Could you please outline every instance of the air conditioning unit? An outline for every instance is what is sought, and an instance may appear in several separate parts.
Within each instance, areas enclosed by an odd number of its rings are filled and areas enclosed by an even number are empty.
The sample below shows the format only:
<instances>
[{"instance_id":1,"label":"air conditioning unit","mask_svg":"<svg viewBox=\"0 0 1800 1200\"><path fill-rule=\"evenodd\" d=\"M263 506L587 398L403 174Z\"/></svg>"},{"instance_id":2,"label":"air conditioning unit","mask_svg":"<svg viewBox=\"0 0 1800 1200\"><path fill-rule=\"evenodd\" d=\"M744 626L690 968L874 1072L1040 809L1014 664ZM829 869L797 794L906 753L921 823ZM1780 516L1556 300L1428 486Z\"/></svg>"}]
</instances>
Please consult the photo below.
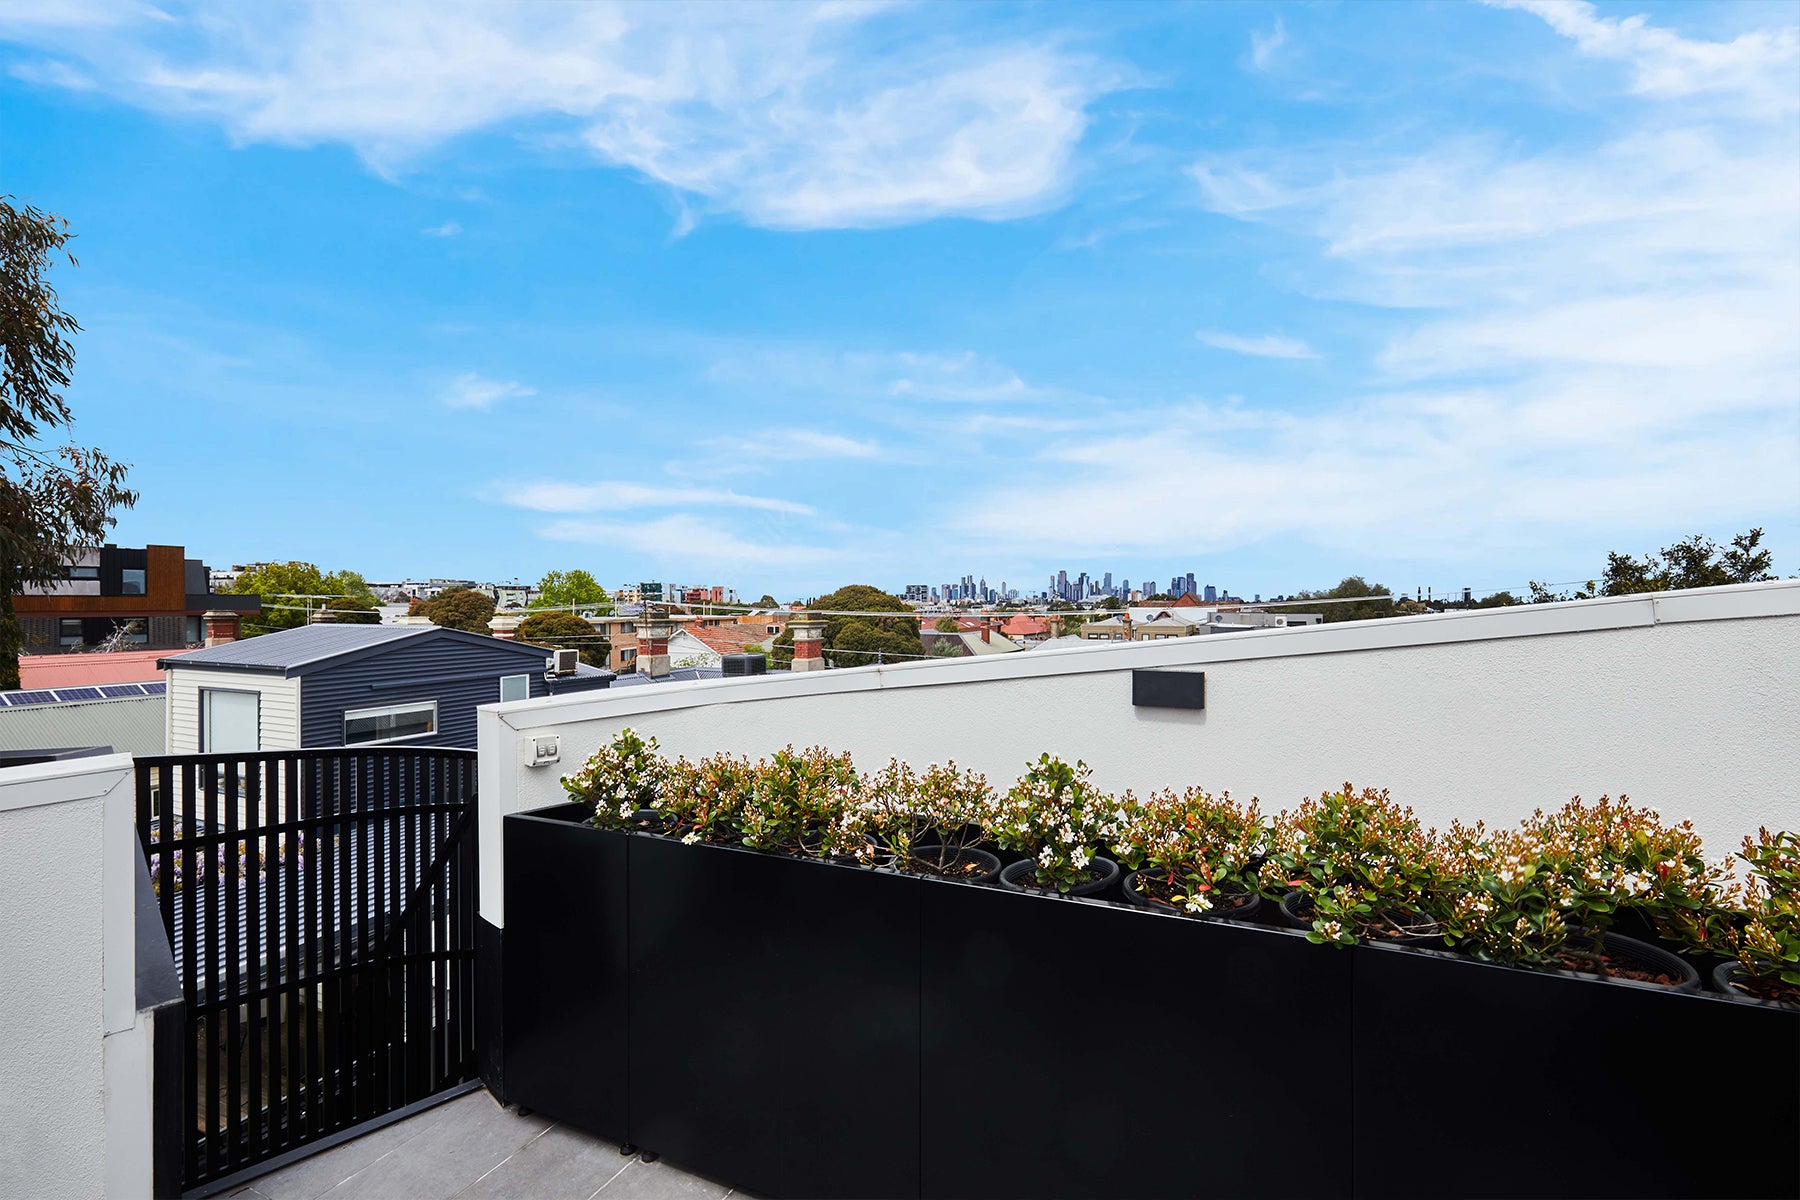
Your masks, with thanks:
<instances>
[{"instance_id":1,"label":"air conditioning unit","mask_svg":"<svg viewBox=\"0 0 1800 1200\"><path fill-rule=\"evenodd\" d=\"M721 655L722 675L726 677L761 675L766 674L766 658L763 654L749 653L734 653Z\"/></svg>"},{"instance_id":2,"label":"air conditioning unit","mask_svg":"<svg viewBox=\"0 0 1800 1200\"><path fill-rule=\"evenodd\" d=\"M574 649L559 649L554 650L546 665L546 673L553 676L571 676L577 673L579 658L579 651Z\"/></svg>"}]
</instances>

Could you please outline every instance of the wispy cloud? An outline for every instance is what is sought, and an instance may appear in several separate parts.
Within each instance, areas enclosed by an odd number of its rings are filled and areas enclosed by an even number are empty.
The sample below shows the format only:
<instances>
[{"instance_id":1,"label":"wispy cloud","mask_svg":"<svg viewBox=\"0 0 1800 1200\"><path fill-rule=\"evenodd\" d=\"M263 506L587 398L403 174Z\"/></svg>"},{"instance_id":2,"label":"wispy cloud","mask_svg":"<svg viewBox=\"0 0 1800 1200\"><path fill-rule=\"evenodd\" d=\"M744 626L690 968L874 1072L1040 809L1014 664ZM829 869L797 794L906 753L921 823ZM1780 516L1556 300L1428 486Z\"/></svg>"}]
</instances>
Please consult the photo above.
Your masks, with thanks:
<instances>
[{"instance_id":1,"label":"wispy cloud","mask_svg":"<svg viewBox=\"0 0 1800 1200\"><path fill-rule=\"evenodd\" d=\"M519 382L488 379L476 373L470 372L457 376L443 391L440 398L444 404L452 408L485 410L501 400L528 397L536 394L536 390Z\"/></svg>"},{"instance_id":2,"label":"wispy cloud","mask_svg":"<svg viewBox=\"0 0 1800 1200\"><path fill-rule=\"evenodd\" d=\"M1015 370L991 356L970 350L949 352L836 350L814 345L769 345L732 353L716 361L707 371L708 380L735 385L778 383L785 388L840 397L957 403L975 405L1012 402L1040 395Z\"/></svg>"},{"instance_id":3,"label":"wispy cloud","mask_svg":"<svg viewBox=\"0 0 1800 1200\"><path fill-rule=\"evenodd\" d=\"M814 566L840 559L840 552L828 547L751 539L685 513L677 513L647 521L621 522L564 520L539 528L538 535L550 540L592 544L636 553L659 565L699 571L712 578L725 568Z\"/></svg>"},{"instance_id":4,"label":"wispy cloud","mask_svg":"<svg viewBox=\"0 0 1800 1200\"><path fill-rule=\"evenodd\" d=\"M785 462L842 459L875 459L882 451L875 442L836 434L803 429L781 429L761 432L741 437L716 439L710 445L721 454L768 462Z\"/></svg>"},{"instance_id":5,"label":"wispy cloud","mask_svg":"<svg viewBox=\"0 0 1800 1200\"><path fill-rule=\"evenodd\" d=\"M550 513L577 513L691 506L711 506L757 510L795 515L810 515L815 511L810 506L786 500L742 494L728 490L650 485L620 481L581 483L558 481L538 481L521 484L499 485L492 490L500 501L514 507Z\"/></svg>"},{"instance_id":6,"label":"wispy cloud","mask_svg":"<svg viewBox=\"0 0 1800 1200\"><path fill-rule=\"evenodd\" d=\"M104 25L83 4L14 27L50 61L80 65L115 96L158 110L211 117L242 143L349 144L381 174L397 174L430 150L469 132L532 119L561 133L542 142L574 147L760 225L796 229L882 226L952 215L1000 218L1043 210L1062 198L1093 99L1123 82L1118 69L1068 51L1055 41L963 39L953 47L905 27L917 17L878 6L709 7L703 13L683 5L460 6L424 1L245 8L196 3L173 22L126 15Z\"/></svg>"},{"instance_id":7,"label":"wispy cloud","mask_svg":"<svg viewBox=\"0 0 1800 1200\"><path fill-rule=\"evenodd\" d=\"M1603 17L1588 0L1483 0L1494 7L1520 9L1540 17L1557 33L1573 41L1583 55L1625 63L1633 69L1633 91L1646 95L1670 98L1722 93L1754 104L1767 113L1789 112L1800 107L1800 29L1791 25L1749 30L1725 42L1684 37L1669 29L1651 24L1647 16Z\"/></svg>"},{"instance_id":8,"label":"wispy cloud","mask_svg":"<svg viewBox=\"0 0 1800 1200\"><path fill-rule=\"evenodd\" d=\"M1195 333L1196 340L1215 348L1249 356L1280 359L1313 359L1319 357L1304 341L1279 335L1243 336L1217 331L1202 330Z\"/></svg>"},{"instance_id":9,"label":"wispy cloud","mask_svg":"<svg viewBox=\"0 0 1800 1200\"><path fill-rule=\"evenodd\" d=\"M453 220L447 220L439 225L423 229L420 231L423 236L435 238L450 238L460 235L463 231L459 223Z\"/></svg>"},{"instance_id":10,"label":"wispy cloud","mask_svg":"<svg viewBox=\"0 0 1800 1200\"><path fill-rule=\"evenodd\" d=\"M1258 71L1267 71L1275 55L1289 40L1282 21L1278 18L1275 22L1273 29L1267 32L1256 30L1251 31L1251 46L1250 57L1252 66Z\"/></svg>"}]
</instances>

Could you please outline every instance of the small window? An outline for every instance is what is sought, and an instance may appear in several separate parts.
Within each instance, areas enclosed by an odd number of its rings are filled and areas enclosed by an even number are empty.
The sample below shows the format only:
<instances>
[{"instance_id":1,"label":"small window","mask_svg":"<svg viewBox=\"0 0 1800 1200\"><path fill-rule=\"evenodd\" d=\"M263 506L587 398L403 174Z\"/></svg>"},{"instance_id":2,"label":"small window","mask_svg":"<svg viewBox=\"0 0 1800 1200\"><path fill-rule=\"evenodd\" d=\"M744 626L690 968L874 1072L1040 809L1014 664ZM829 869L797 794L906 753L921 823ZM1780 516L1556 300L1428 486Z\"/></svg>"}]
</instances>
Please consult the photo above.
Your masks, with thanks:
<instances>
[{"instance_id":1,"label":"small window","mask_svg":"<svg viewBox=\"0 0 1800 1200\"><path fill-rule=\"evenodd\" d=\"M59 641L62 646L78 646L84 644L83 623L80 618L64 618L59 621Z\"/></svg>"},{"instance_id":2,"label":"small window","mask_svg":"<svg viewBox=\"0 0 1800 1200\"><path fill-rule=\"evenodd\" d=\"M528 699L529 693L529 674L521 674L500 677L500 700L504 702Z\"/></svg>"},{"instance_id":3,"label":"small window","mask_svg":"<svg viewBox=\"0 0 1800 1200\"><path fill-rule=\"evenodd\" d=\"M259 750L259 693L253 692L201 689L201 752L206 753L230 753Z\"/></svg>"},{"instance_id":4,"label":"small window","mask_svg":"<svg viewBox=\"0 0 1800 1200\"><path fill-rule=\"evenodd\" d=\"M186 629L184 641L190 645L202 642L204 638L202 617L197 616L188 616L185 620Z\"/></svg>"},{"instance_id":5,"label":"small window","mask_svg":"<svg viewBox=\"0 0 1800 1200\"><path fill-rule=\"evenodd\" d=\"M145 594L146 584L146 571L140 568L136 569L127 568L121 570L121 587L120 594L130 596L140 596Z\"/></svg>"},{"instance_id":6,"label":"small window","mask_svg":"<svg viewBox=\"0 0 1800 1200\"><path fill-rule=\"evenodd\" d=\"M96 581L100 578L99 567L94 565L78 565L69 568L67 578L76 581Z\"/></svg>"},{"instance_id":7,"label":"small window","mask_svg":"<svg viewBox=\"0 0 1800 1200\"><path fill-rule=\"evenodd\" d=\"M393 706L344 711L344 745L355 745L415 738L436 733L437 704L434 700Z\"/></svg>"}]
</instances>

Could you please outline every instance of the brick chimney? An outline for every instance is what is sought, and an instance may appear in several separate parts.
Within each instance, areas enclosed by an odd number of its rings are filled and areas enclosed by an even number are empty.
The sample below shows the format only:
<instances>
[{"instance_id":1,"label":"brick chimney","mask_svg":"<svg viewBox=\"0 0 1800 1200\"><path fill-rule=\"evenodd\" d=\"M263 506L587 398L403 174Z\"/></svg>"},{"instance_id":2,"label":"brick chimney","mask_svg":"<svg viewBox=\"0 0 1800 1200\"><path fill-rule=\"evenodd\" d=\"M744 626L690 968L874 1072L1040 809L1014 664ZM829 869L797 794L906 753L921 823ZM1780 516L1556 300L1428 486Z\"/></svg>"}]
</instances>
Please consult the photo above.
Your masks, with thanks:
<instances>
[{"instance_id":1,"label":"brick chimney","mask_svg":"<svg viewBox=\"0 0 1800 1200\"><path fill-rule=\"evenodd\" d=\"M991 616L984 615L980 629L980 636L983 643L991 643L992 621Z\"/></svg>"},{"instance_id":2,"label":"brick chimney","mask_svg":"<svg viewBox=\"0 0 1800 1200\"><path fill-rule=\"evenodd\" d=\"M666 677L670 671L668 644L674 632L674 624L669 618L665 610L653 608L647 605L638 626L638 649L636 664L638 672L656 678Z\"/></svg>"},{"instance_id":3,"label":"brick chimney","mask_svg":"<svg viewBox=\"0 0 1800 1200\"><path fill-rule=\"evenodd\" d=\"M240 615L235 612L220 610L209 610L202 615L205 646L211 647L237 641L240 634Z\"/></svg>"},{"instance_id":4,"label":"brick chimney","mask_svg":"<svg viewBox=\"0 0 1800 1200\"><path fill-rule=\"evenodd\" d=\"M805 672L823 670L827 665L823 657L822 638L824 623L809 613L804 613L798 618L789 622L789 627L794 634L793 649L793 659L789 669L794 672Z\"/></svg>"}]
</instances>

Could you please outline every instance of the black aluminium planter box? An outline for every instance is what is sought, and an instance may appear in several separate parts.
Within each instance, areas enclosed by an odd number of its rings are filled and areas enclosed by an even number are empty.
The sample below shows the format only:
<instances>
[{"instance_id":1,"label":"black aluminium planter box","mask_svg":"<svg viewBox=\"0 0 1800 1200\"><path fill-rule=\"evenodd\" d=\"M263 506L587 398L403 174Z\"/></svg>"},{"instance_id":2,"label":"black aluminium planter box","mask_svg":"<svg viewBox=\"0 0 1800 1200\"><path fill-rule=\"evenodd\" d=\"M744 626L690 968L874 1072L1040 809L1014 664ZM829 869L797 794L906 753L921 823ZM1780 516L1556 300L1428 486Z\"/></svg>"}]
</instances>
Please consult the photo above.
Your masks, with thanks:
<instances>
[{"instance_id":1,"label":"black aluminium planter box","mask_svg":"<svg viewBox=\"0 0 1800 1200\"><path fill-rule=\"evenodd\" d=\"M627 979L627 853L630 836L582 826L589 810L572 804L505 818L505 924L502 967L503 1074L506 1098L615 1141L630 1141L627 1105L630 1019Z\"/></svg>"},{"instance_id":2,"label":"black aluminium planter box","mask_svg":"<svg viewBox=\"0 0 1800 1200\"><path fill-rule=\"evenodd\" d=\"M1259 1195L1793 1195L1800 1192L1800 1012L1477 964L1464 959L1373 946L1334 951L1286 931L1189 919L1097 901L1067 900L585 828L574 805L507 817L504 1041L507 1097L609 1138L662 1152L674 1163L768 1195L1056 1196Z\"/></svg>"}]
</instances>

